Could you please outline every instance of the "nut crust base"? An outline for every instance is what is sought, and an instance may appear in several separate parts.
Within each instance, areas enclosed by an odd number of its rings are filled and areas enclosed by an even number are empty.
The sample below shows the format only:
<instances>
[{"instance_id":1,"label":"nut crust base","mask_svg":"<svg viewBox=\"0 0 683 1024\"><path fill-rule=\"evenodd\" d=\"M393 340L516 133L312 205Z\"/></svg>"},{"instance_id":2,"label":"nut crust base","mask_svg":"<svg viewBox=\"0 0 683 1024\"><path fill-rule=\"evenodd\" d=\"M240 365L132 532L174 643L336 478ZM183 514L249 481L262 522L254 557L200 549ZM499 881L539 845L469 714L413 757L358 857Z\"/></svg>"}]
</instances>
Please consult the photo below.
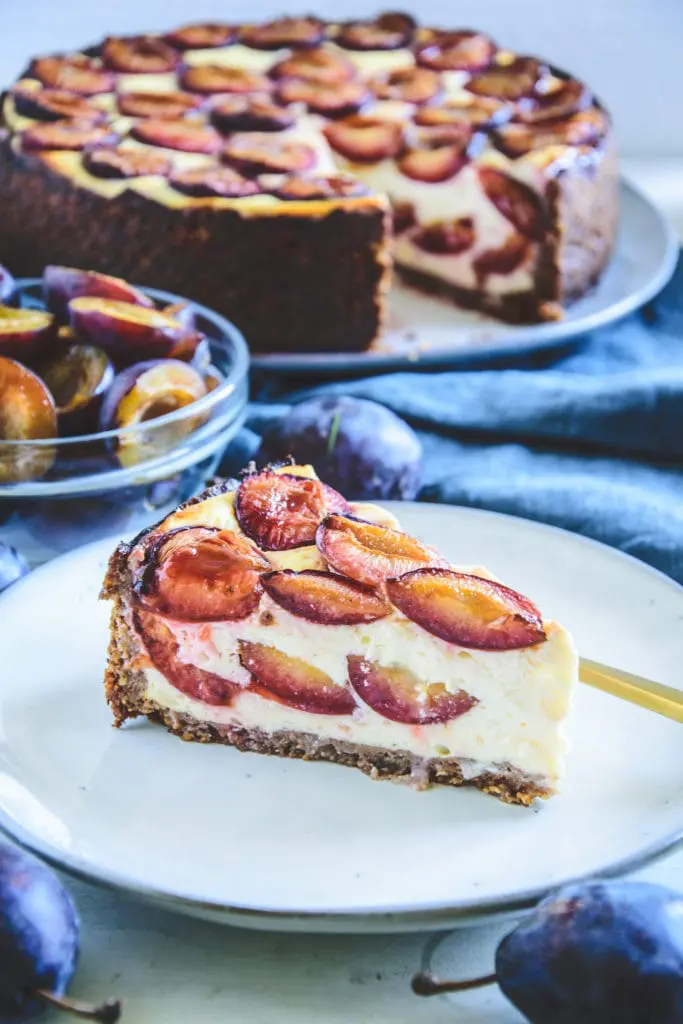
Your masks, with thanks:
<instances>
[{"instance_id":1,"label":"nut crust base","mask_svg":"<svg viewBox=\"0 0 683 1024\"><path fill-rule=\"evenodd\" d=\"M405 782L422 791L436 784L454 786L472 785L506 803L530 806L536 798L549 798L553 791L511 767L502 767L497 771L488 771L470 779L464 773L468 764L456 758L422 759L406 751L391 751L376 747L320 738L308 733L282 731L271 734L233 726L218 726L161 708L156 708L145 713L149 719L164 724L170 732L187 741L227 744L243 751L314 761L325 761L356 768L373 779Z\"/></svg>"}]
</instances>

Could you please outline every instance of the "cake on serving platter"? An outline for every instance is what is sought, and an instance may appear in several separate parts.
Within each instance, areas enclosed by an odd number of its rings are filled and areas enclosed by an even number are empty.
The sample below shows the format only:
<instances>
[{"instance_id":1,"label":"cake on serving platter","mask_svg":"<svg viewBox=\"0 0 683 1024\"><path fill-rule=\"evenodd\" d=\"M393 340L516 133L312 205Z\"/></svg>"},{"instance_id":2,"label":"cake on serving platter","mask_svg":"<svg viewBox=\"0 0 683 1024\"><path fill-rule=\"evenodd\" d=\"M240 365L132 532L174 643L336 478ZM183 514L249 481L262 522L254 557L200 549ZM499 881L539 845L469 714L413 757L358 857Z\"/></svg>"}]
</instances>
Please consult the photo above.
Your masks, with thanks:
<instances>
[{"instance_id":1,"label":"cake on serving platter","mask_svg":"<svg viewBox=\"0 0 683 1024\"><path fill-rule=\"evenodd\" d=\"M20 275L36 274L46 262L84 266L187 295L229 316L244 331L253 351L364 351L381 333L392 263L409 282L509 322L534 322L561 317L562 303L584 293L599 279L613 248L617 222L617 165L610 117L585 84L535 57L514 54L480 32L418 26L408 14L386 13L371 20L332 24L307 15L251 25L200 24L157 35L106 38L98 47L35 59L4 97L2 120L7 134L0 147L0 261L10 261Z\"/></svg>"},{"instance_id":2,"label":"cake on serving platter","mask_svg":"<svg viewBox=\"0 0 683 1024\"><path fill-rule=\"evenodd\" d=\"M577 675L577 657L571 637L559 623L544 619L532 601L498 582L484 568L455 568L431 547L402 532L394 516L377 505L352 503L318 479L311 466L285 466L246 473L242 480L217 484L113 552L101 596L114 601L105 691L117 725L142 714L187 740L230 744L242 750L350 765L376 778L409 780L420 789L432 784L473 785L507 802L527 805L552 793L561 774L565 744L563 729Z\"/></svg>"}]
</instances>

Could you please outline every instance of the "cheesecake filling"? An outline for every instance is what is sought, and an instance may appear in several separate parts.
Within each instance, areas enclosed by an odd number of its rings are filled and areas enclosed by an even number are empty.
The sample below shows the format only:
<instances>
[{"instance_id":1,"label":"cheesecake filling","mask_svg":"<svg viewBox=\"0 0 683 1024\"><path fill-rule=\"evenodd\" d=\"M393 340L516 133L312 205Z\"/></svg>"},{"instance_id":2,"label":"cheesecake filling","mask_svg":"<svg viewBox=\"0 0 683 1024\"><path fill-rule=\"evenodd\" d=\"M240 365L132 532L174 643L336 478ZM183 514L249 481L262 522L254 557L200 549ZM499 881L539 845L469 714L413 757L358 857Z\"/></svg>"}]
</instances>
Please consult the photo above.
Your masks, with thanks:
<instances>
[{"instance_id":1,"label":"cheesecake filling","mask_svg":"<svg viewBox=\"0 0 683 1024\"><path fill-rule=\"evenodd\" d=\"M165 620L178 644L178 660L221 676L245 688L228 706L207 705L179 691L149 662L143 668L147 699L166 709L219 725L233 725L273 733L284 730L314 734L322 738L406 751L420 758L463 758L475 763L474 773L490 770L490 765L509 765L551 784L561 775L566 747L563 724L569 708L577 661L571 636L555 622L544 623L548 640L533 648L500 652L466 650L432 636L398 614L361 626L322 626L291 615L264 595L258 613L238 622L189 624ZM238 640L269 645L326 673L337 686L347 686L347 657L355 654L385 666L405 667L425 684L441 684L450 692L465 691L479 702L468 711L449 722L424 725L401 724L384 717L359 700L353 715L316 714L290 707L247 690L252 678L239 661Z\"/></svg>"},{"instance_id":2,"label":"cheesecake filling","mask_svg":"<svg viewBox=\"0 0 683 1024\"><path fill-rule=\"evenodd\" d=\"M538 243L529 241L525 254L517 267L500 272L486 273L485 278L476 270L478 259L485 253L502 248L515 232L510 222L486 197L477 172L477 166L492 166L510 173L509 161L499 160L497 154L487 152L479 164L470 164L461 169L455 180L441 183L424 183L413 180L401 173L393 161L387 160L366 169L354 166L350 169L375 191L387 194L395 207L408 203L415 218L415 224L397 236L394 247L394 259L397 265L422 271L449 284L468 290L478 290L484 287L491 294L508 294L533 289ZM420 243L421 229L441 222L456 221L461 218L471 218L474 231L474 242L461 253L430 252ZM533 169L527 166L518 177L524 184L531 183L535 187Z\"/></svg>"}]
</instances>

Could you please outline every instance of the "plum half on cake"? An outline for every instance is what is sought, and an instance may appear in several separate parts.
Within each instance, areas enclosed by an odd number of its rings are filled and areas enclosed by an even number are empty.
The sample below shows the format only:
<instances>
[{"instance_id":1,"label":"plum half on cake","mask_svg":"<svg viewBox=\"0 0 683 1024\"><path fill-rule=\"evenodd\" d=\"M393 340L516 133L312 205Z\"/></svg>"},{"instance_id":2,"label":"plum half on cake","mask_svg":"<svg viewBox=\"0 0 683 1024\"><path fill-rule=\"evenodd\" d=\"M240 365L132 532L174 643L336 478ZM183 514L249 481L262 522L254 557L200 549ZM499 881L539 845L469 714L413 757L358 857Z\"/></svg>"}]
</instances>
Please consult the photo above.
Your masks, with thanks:
<instances>
[{"instance_id":1,"label":"plum half on cake","mask_svg":"<svg viewBox=\"0 0 683 1024\"><path fill-rule=\"evenodd\" d=\"M189 741L228 743L242 750L351 765L376 778L406 779L422 789L432 783L475 786L508 802L523 804L552 795L561 772L565 743L563 728L577 674L577 660L570 634L556 622L544 620L532 602L478 568L454 568L434 549L403 532L392 515L378 506L351 502L318 479L311 467L285 466L247 474L242 480L216 485L113 553L101 596L114 602L105 690L117 725L142 714Z\"/></svg>"},{"instance_id":2,"label":"plum half on cake","mask_svg":"<svg viewBox=\"0 0 683 1024\"><path fill-rule=\"evenodd\" d=\"M162 35L111 38L84 51L36 58L6 94L1 114L8 135L0 146L0 261L10 259L20 275L37 274L46 262L86 267L189 296L226 314L243 330L253 351L364 350L382 330L391 261L410 282L512 323L560 317L561 303L584 293L600 276L612 251L617 223L617 171L611 119L586 85L536 57L514 54L478 31L420 27L404 14L340 24L303 16L254 25L193 25Z\"/></svg>"}]
</instances>

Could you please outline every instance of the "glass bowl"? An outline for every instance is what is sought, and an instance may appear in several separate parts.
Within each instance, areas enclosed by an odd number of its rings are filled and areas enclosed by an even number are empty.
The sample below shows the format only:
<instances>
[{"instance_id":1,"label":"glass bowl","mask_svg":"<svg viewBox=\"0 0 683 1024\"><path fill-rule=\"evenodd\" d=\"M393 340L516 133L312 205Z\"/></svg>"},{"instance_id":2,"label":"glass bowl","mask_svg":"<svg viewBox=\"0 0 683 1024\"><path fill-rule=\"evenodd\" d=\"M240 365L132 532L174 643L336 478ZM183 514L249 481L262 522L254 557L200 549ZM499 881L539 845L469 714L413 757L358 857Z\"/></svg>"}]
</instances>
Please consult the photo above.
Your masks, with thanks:
<instances>
[{"instance_id":1,"label":"glass bowl","mask_svg":"<svg viewBox=\"0 0 683 1024\"><path fill-rule=\"evenodd\" d=\"M159 308L184 302L192 309L197 327L208 339L212 362L224 378L210 393L188 406L130 427L79 436L33 441L0 441L0 536L20 549L31 564L110 533L132 534L160 518L178 504L196 493L214 472L223 452L244 422L248 397L249 350L241 333L233 324L212 310L177 295L142 287L141 291ZM41 279L19 279L13 304L26 308L43 308Z\"/></svg>"}]
</instances>

